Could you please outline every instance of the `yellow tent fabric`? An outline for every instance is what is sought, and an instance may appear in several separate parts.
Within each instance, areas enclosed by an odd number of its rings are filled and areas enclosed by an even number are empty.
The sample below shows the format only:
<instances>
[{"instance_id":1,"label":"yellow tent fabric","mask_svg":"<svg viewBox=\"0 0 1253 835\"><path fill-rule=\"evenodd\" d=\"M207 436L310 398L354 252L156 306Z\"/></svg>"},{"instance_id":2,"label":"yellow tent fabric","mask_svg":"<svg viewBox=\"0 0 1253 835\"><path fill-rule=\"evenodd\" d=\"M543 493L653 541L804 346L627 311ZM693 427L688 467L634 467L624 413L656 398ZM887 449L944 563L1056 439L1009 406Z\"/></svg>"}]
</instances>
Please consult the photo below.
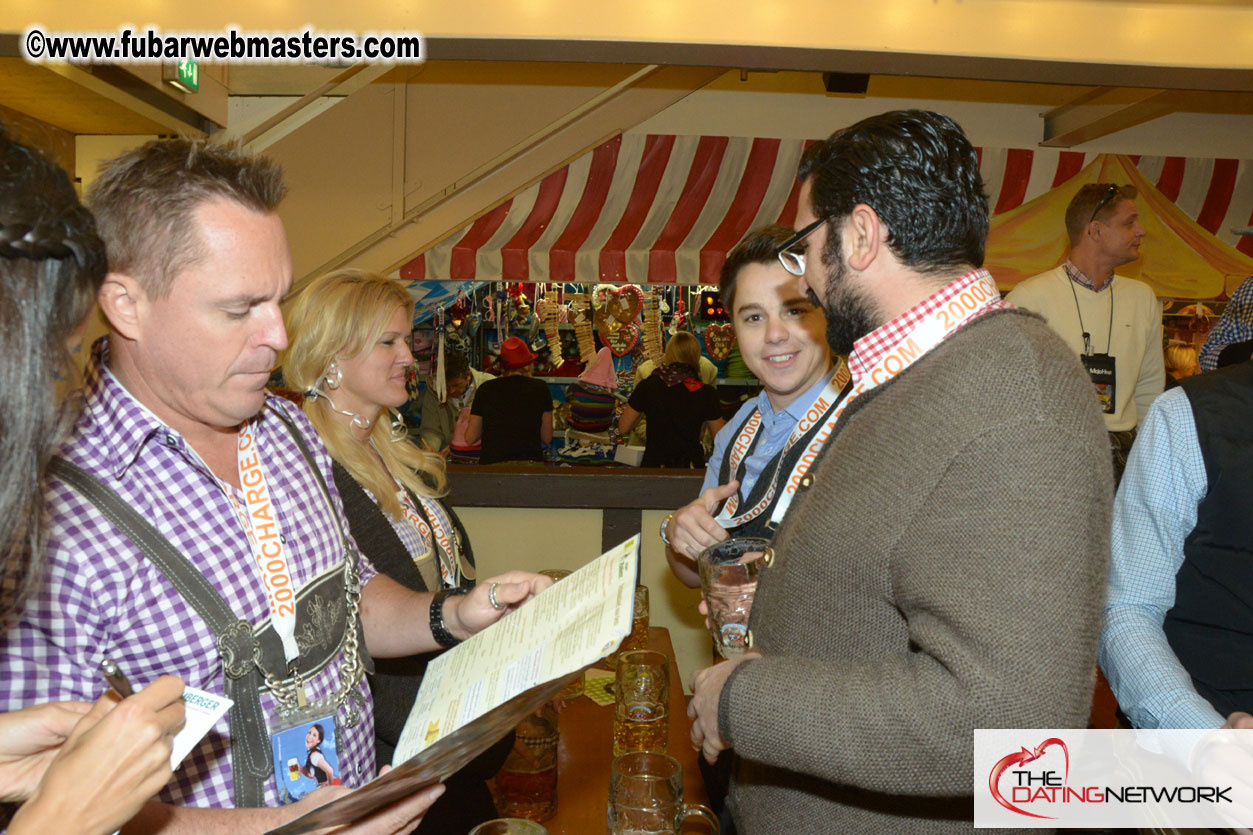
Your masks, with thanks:
<instances>
[{"instance_id":1,"label":"yellow tent fabric","mask_svg":"<svg viewBox=\"0 0 1253 835\"><path fill-rule=\"evenodd\" d=\"M1141 224L1147 232L1140 249L1140 259L1117 269L1118 274L1146 281L1159 297L1212 299L1222 295L1253 273L1253 260L1210 234L1156 189L1125 155L1101 154L1067 182L1014 209L992 218L984 264L1005 291L1020 281L1061 264L1066 258L1068 242L1064 226L1065 208L1083 184L1105 182L1134 185L1137 190Z\"/></svg>"}]
</instances>

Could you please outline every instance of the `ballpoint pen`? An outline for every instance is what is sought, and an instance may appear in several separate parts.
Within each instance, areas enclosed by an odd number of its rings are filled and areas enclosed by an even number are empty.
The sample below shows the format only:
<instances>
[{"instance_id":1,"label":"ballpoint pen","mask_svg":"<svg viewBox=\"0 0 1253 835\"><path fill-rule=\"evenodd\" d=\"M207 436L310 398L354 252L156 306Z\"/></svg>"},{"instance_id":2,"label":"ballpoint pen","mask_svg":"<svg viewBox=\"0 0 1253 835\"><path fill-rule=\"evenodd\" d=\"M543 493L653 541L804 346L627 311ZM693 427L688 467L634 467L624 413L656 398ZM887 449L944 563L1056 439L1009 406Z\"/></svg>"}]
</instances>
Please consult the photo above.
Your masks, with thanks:
<instances>
[{"instance_id":1,"label":"ballpoint pen","mask_svg":"<svg viewBox=\"0 0 1253 835\"><path fill-rule=\"evenodd\" d=\"M111 688L122 698L126 698L132 695L134 691L128 680L114 661L109 658L104 658L101 663L99 668L102 675Z\"/></svg>"}]
</instances>

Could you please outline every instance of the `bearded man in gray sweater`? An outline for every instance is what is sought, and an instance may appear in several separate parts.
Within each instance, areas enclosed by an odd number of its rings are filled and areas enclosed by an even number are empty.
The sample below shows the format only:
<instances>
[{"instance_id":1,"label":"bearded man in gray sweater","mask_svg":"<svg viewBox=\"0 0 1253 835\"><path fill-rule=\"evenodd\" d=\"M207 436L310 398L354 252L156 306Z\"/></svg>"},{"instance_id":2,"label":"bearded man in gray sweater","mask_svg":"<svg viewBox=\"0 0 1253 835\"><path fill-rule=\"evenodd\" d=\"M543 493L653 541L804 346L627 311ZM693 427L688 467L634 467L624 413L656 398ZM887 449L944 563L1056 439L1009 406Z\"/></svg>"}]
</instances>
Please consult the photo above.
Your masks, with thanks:
<instances>
[{"instance_id":1,"label":"bearded man in gray sweater","mask_svg":"<svg viewBox=\"0 0 1253 835\"><path fill-rule=\"evenodd\" d=\"M1102 420L1079 361L1041 318L1005 304L982 264L989 215L974 148L957 123L927 111L901 111L865 119L813 147L802 162L798 233L780 248L780 259L826 312L831 347L850 356L851 388L788 481L791 504L774 539L775 560L761 575L750 623L755 651L695 674L692 740L710 761L726 748L736 753L729 806L742 833L965 832L971 827L974 728L1085 728L1090 703L1110 528L1112 472Z\"/></svg>"}]
</instances>

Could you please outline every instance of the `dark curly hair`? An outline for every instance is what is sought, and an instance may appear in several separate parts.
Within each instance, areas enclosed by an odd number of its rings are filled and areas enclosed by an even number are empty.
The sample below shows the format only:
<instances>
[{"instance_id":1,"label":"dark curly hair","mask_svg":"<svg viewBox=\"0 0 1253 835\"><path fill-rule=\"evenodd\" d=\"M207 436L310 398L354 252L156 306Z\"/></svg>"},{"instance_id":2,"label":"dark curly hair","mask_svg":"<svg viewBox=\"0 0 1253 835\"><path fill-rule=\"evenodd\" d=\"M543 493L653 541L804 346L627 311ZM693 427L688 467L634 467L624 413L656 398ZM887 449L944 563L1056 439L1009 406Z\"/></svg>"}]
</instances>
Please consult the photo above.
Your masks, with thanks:
<instances>
[{"instance_id":1,"label":"dark curly hair","mask_svg":"<svg viewBox=\"0 0 1253 835\"><path fill-rule=\"evenodd\" d=\"M975 150L960 126L949 117L931 111L907 110L883 113L839 130L824 142L813 145L803 156L798 175L801 181L812 178L810 198L815 216L841 223L857 204L870 205L887 227L890 250L905 265L921 273L951 272L954 268L982 267L989 222L988 204ZM828 250L839 245L839 235L827 234Z\"/></svg>"},{"instance_id":2,"label":"dark curly hair","mask_svg":"<svg viewBox=\"0 0 1253 835\"><path fill-rule=\"evenodd\" d=\"M105 247L90 213L82 206L67 174L39 153L16 142L0 126L0 393L0 555L0 616L11 617L36 580L43 537L42 484L51 455L74 411L58 402L52 386L67 367L67 341L92 308L95 295L108 270Z\"/></svg>"}]
</instances>

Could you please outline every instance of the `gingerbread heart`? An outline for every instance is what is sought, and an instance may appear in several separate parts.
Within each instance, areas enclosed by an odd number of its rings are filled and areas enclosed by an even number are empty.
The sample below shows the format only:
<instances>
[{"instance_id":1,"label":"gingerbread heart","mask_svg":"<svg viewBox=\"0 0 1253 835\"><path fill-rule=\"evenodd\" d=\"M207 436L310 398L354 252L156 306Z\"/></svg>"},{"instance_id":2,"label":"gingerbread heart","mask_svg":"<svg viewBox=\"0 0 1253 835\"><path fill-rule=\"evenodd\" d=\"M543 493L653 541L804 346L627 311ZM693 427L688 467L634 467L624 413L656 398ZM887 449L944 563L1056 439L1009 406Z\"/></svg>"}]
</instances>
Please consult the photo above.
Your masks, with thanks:
<instances>
[{"instance_id":1,"label":"gingerbread heart","mask_svg":"<svg viewBox=\"0 0 1253 835\"><path fill-rule=\"evenodd\" d=\"M730 324L725 323L721 324L712 324L707 327L704 334L704 341L707 352L714 361L720 361L726 358L736 341L734 330Z\"/></svg>"},{"instance_id":2,"label":"gingerbread heart","mask_svg":"<svg viewBox=\"0 0 1253 835\"><path fill-rule=\"evenodd\" d=\"M615 320L624 325L633 321L637 318L643 303L643 294L640 288L634 285L624 285L616 290L607 290L606 310Z\"/></svg>"},{"instance_id":3,"label":"gingerbread heart","mask_svg":"<svg viewBox=\"0 0 1253 835\"><path fill-rule=\"evenodd\" d=\"M621 326L608 335L601 334L602 340L615 356L623 356L633 350L640 338L641 330L638 324L633 322L625 326Z\"/></svg>"},{"instance_id":4,"label":"gingerbread heart","mask_svg":"<svg viewBox=\"0 0 1253 835\"><path fill-rule=\"evenodd\" d=\"M623 324L613 317L603 308L599 308L594 311L593 317L595 328L600 335L603 341L607 340L608 336L615 333L623 327Z\"/></svg>"}]
</instances>

